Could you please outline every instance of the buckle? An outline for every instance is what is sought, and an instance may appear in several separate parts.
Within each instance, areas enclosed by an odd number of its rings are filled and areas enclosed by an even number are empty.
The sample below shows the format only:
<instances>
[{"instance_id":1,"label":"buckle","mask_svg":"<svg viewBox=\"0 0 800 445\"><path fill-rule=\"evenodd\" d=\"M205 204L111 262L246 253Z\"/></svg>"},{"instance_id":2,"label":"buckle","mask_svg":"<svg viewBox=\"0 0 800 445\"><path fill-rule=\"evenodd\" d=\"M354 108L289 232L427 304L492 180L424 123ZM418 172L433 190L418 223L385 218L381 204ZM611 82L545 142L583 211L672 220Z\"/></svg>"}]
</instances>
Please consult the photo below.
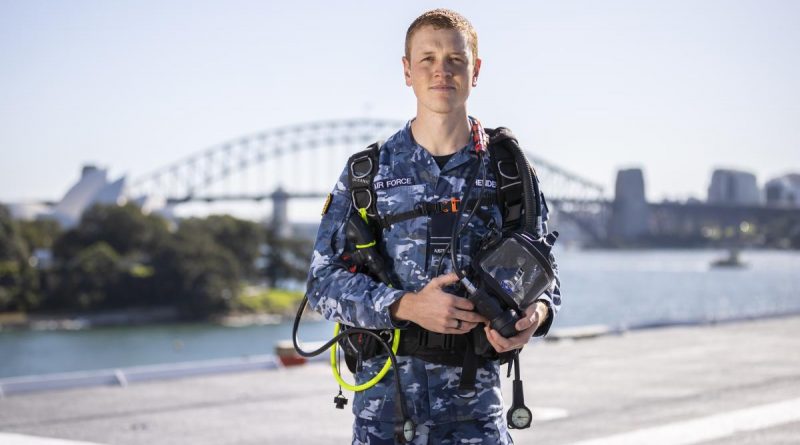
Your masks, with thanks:
<instances>
[{"instance_id":1,"label":"buckle","mask_svg":"<svg viewBox=\"0 0 800 445\"><path fill-rule=\"evenodd\" d=\"M459 209L459 204L461 200L457 198L452 198L448 201L443 201L437 204L441 213L456 213Z\"/></svg>"},{"instance_id":2,"label":"buckle","mask_svg":"<svg viewBox=\"0 0 800 445\"><path fill-rule=\"evenodd\" d=\"M460 202L460 199L453 197L450 201L451 211L453 212L457 212L458 210L458 206Z\"/></svg>"},{"instance_id":3,"label":"buckle","mask_svg":"<svg viewBox=\"0 0 800 445\"><path fill-rule=\"evenodd\" d=\"M369 155L365 155L355 159L354 159L350 165L350 171L353 177L361 179L369 176L372 171L374 167L372 159ZM362 165L365 161L368 163L368 167L365 169L361 169Z\"/></svg>"},{"instance_id":4,"label":"buckle","mask_svg":"<svg viewBox=\"0 0 800 445\"><path fill-rule=\"evenodd\" d=\"M417 340L418 346L421 347L426 347L428 344L428 331L424 330L420 328L418 331Z\"/></svg>"},{"instance_id":5,"label":"buckle","mask_svg":"<svg viewBox=\"0 0 800 445\"><path fill-rule=\"evenodd\" d=\"M433 348L445 350L450 350L454 348L455 340L455 335L434 333L425 332L424 341L421 341L421 346L428 348Z\"/></svg>"},{"instance_id":6,"label":"buckle","mask_svg":"<svg viewBox=\"0 0 800 445\"><path fill-rule=\"evenodd\" d=\"M392 342L394 338L394 335L392 330L383 330L378 333L378 335L382 338L383 338L385 342L391 346Z\"/></svg>"},{"instance_id":7,"label":"buckle","mask_svg":"<svg viewBox=\"0 0 800 445\"><path fill-rule=\"evenodd\" d=\"M372 206L373 202L372 192L368 188L364 187L354 188L351 192L351 197L354 204L359 208L363 208L368 209ZM365 202L359 198L365 195L367 199L366 205L361 205Z\"/></svg>"}]
</instances>

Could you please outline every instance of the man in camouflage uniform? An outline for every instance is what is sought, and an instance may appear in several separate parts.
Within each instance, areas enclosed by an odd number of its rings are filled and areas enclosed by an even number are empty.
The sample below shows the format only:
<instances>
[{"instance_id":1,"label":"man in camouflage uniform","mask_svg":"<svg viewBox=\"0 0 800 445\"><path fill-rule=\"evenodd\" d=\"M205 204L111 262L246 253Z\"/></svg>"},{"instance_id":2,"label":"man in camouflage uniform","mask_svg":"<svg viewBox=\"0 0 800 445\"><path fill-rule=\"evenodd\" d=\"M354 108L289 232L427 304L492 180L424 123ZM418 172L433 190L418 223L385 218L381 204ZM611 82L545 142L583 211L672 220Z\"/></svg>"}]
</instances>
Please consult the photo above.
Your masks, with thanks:
<instances>
[{"instance_id":1,"label":"man in camouflage uniform","mask_svg":"<svg viewBox=\"0 0 800 445\"><path fill-rule=\"evenodd\" d=\"M312 307L330 320L353 326L374 329L408 328L410 322L436 333L463 335L481 325L495 351L504 352L523 347L533 335L545 335L560 304L558 286L542 295L515 326L521 333L508 339L486 326L487 320L476 312L472 303L448 286L457 282L450 259L441 257L456 217L452 214L419 217L399 222L382 231L378 249L383 254L394 289L365 274L350 272L340 258L346 250L345 223L355 210L348 187L348 170L346 166L333 191L319 228L308 281L307 296ZM406 84L412 87L417 99L417 116L380 146L378 171L373 181L379 215L394 215L411 210L419 203L447 201L453 198L470 203L481 194L495 195L496 182L486 156L486 181L478 175L469 197L464 195L478 163L474 145L487 139L477 120L467 116L466 102L472 87L476 86L481 62L477 57L477 36L469 21L453 11L438 9L423 14L409 27L403 64ZM355 416L353 444L394 444L395 393L393 372L399 372L410 415L417 426L414 444L484 443L495 444L512 443L504 420L498 361L486 361L478 368L474 397L457 396L462 368L426 362L416 356L398 356L398 369L393 369L374 387L356 393L353 408ZM489 228L503 226L499 208L486 199L459 238L459 265L466 265ZM385 354L364 361L355 379L362 383L376 374L387 360ZM469 211L464 211L461 218L466 222Z\"/></svg>"}]
</instances>

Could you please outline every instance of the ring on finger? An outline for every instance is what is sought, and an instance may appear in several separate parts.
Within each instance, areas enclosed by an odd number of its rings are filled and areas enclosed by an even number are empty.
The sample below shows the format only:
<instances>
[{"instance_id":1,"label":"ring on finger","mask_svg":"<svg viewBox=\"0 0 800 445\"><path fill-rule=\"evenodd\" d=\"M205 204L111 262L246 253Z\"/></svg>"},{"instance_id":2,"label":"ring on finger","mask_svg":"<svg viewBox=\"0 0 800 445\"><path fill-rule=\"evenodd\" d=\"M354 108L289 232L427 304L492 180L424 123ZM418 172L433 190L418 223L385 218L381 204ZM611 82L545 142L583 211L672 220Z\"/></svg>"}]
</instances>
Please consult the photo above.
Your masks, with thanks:
<instances>
[{"instance_id":1,"label":"ring on finger","mask_svg":"<svg viewBox=\"0 0 800 445\"><path fill-rule=\"evenodd\" d=\"M456 325L455 329L458 330L460 330L462 326L462 320L458 319L456 319L457 324Z\"/></svg>"}]
</instances>

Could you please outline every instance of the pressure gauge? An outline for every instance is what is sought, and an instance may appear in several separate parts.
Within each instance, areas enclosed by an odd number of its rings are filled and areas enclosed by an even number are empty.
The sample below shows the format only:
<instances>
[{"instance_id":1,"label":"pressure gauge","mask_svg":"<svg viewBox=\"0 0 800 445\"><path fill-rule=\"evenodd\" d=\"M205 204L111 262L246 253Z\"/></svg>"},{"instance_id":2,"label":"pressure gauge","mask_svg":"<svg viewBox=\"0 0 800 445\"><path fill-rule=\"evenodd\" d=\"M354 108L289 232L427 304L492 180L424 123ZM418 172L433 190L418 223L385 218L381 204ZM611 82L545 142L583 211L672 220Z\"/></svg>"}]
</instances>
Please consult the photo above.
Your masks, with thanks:
<instances>
[{"instance_id":1,"label":"pressure gauge","mask_svg":"<svg viewBox=\"0 0 800 445\"><path fill-rule=\"evenodd\" d=\"M524 429L530 427L532 420L532 413L527 407L523 406L519 406L517 407L513 407L508 411L507 418L508 423L512 428L517 429Z\"/></svg>"}]
</instances>

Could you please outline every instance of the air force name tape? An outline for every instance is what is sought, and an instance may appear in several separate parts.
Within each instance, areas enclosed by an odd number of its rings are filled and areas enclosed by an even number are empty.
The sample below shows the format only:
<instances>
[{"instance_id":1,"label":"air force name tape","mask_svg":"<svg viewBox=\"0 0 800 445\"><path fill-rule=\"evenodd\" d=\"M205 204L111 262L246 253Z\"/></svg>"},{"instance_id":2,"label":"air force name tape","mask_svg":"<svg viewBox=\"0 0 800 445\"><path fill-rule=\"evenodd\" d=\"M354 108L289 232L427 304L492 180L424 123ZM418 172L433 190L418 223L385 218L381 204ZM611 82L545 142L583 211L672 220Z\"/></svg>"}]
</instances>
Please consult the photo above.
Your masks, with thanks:
<instances>
[{"instance_id":1,"label":"air force name tape","mask_svg":"<svg viewBox=\"0 0 800 445\"><path fill-rule=\"evenodd\" d=\"M414 178L408 177L403 178L394 178L374 181L373 185L375 190L384 190L400 186L415 185ZM496 189L497 185L496 181L489 179L485 179L485 188ZM479 187L483 186L484 181L479 178L475 180L475 185Z\"/></svg>"},{"instance_id":2,"label":"air force name tape","mask_svg":"<svg viewBox=\"0 0 800 445\"><path fill-rule=\"evenodd\" d=\"M406 177L404 178L399 178L380 180L374 182L374 189L376 190L393 188L393 187L409 185L413 185L415 183L411 177Z\"/></svg>"}]
</instances>

